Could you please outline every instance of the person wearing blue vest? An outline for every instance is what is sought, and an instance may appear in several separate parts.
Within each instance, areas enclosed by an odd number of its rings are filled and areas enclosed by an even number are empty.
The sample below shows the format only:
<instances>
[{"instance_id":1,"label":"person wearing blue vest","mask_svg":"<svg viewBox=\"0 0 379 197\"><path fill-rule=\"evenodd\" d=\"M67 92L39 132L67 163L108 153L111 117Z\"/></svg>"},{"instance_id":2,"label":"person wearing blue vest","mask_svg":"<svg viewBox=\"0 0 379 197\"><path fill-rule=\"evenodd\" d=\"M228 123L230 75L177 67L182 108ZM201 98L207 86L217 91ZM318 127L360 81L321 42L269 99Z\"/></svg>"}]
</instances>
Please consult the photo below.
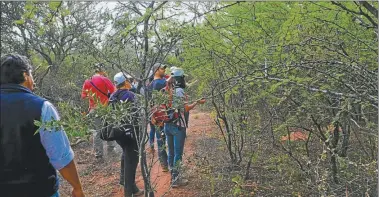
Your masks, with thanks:
<instances>
[{"instance_id":1,"label":"person wearing blue vest","mask_svg":"<svg viewBox=\"0 0 379 197\"><path fill-rule=\"evenodd\" d=\"M33 93L34 83L31 63L26 57L16 54L8 54L1 57L1 91L0 95L1 103L0 152L0 196L5 197L55 197L59 196L58 190L59 186L57 171L73 186L72 196L77 197L83 197L84 195L74 160L74 154L71 148L66 134L63 128L59 129L48 129L43 127L39 128L34 123L35 120L42 120L42 124L52 120L59 120L58 112L50 102L38 96Z\"/></svg>"}]
</instances>

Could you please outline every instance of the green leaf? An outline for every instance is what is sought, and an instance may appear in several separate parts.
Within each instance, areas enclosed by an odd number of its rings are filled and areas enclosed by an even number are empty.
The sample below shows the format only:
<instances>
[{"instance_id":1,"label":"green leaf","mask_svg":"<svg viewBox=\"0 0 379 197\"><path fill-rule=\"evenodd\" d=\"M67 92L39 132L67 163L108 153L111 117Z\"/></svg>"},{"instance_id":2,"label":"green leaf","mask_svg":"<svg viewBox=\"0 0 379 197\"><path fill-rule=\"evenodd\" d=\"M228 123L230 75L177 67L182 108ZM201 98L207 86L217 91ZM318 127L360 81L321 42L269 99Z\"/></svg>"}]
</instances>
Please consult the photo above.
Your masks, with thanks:
<instances>
[{"instance_id":1,"label":"green leaf","mask_svg":"<svg viewBox=\"0 0 379 197\"><path fill-rule=\"evenodd\" d=\"M18 25L21 25L25 23L26 22L22 19L18 20L15 20L14 23Z\"/></svg>"},{"instance_id":2,"label":"green leaf","mask_svg":"<svg viewBox=\"0 0 379 197\"><path fill-rule=\"evenodd\" d=\"M35 136L40 130L41 129L37 129L34 133Z\"/></svg>"},{"instance_id":3,"label":"green leaf","mask_svg":"<svg viewBox=\"0 0 379 197\"><path fill-rule=\"evenodd\" d=\"M37 120L34 120L34 125L38 127L41 127L42 124L43 123Z\"/></svg>"},{"instance_id":4,"label":"green leaf","mask_svg":"<svg viewBox=\"0 0 379 197\"><path fill-rule=\"evenodd\" d=\"M71 13L69 9L63 9L61 12L62 17L63 16L67 16L71 14L69 13Z\"/></svg>"},{"instance_id":5,"label":"green leaf","mask_svg":"<svg viewBox=\"0 0 379 197\"><path fill-rule=\"evenodd\" d=\"M52 10L57 10L61 4L61 2L59 1L53 1L49 2L49 8Z\"/></svg>"},{"instance_id":6,"label":"green leaf","mask_svg":"<svg viewBox=\"0 0 379 197\"><path fill-rule=\"evenodd\" d=\"M233 195L236 196L240 194L241 192L241 188L240 187L236 187L234 190Z\"/></svg>"},{"instance_id":7,"label":"green leaf","mask_svg":"<svg viewBox=\"0 0 379 197\"><path fill-rule=\"evenodd\" d=\"M241 180L241 176L237 175L237 176L232 178L232 182L237 183L235 184L240 184Z\"/></svg>"},{"instance_id":8,"label":"green leaf","mask_svg":"<svg viewBox=\"0 0 379 197\"><path fill-rule=\"evenodd\" d=\"M27 11L31 11L34 7L33 3L29 2L27 4L26 2L25 8Z\"/></svg>"}]
</instances>

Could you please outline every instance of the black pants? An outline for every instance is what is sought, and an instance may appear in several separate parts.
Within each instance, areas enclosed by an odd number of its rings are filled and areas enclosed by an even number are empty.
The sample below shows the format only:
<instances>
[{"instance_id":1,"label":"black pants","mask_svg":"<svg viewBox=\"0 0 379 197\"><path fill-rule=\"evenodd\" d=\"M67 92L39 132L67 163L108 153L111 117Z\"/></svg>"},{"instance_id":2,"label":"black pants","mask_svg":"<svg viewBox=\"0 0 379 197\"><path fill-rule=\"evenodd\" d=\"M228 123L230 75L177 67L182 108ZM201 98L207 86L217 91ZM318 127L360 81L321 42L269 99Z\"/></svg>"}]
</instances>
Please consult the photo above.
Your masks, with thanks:
<instances>
[{"instance_id":1,"label":"black pants","mask_svg":"<svg viewBox=\"0 0 379 197\"><path fill-rule=\"evenodd\" d=\"M136 138L126 138L122 140L117 140L117 142L121 147L123 151L121 158L121 167L120 180L120 184L124 185L124 194L125 196L129 196L139 191L136 185L135 181L136 171L138 164L139 160L138 151L138 147Z\"/></svg>"}]
</instances>

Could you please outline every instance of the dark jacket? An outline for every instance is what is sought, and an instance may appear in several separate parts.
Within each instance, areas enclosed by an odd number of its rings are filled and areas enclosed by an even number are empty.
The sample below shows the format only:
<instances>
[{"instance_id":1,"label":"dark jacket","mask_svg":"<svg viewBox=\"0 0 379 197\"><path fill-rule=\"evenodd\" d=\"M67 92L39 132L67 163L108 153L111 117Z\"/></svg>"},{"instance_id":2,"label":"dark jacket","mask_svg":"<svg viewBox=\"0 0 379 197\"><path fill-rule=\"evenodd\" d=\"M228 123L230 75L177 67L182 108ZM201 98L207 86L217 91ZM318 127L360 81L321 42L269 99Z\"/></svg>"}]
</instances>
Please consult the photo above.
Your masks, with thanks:
<instances>
[{"instance_id":1,"label":"dark jacket","mask_svg":"<svg viewBox=\"0 0 379 197\"><path fill-rule=\"evenodd\" d=\"M56 171L51 164L40 139L40 134L36 132L38 127L34 125L34 120L41 120L41 113L44 99L35 95L28 89L22 86L14 84L8 84L6 85L1 85L1 91L0 95L1 103L0 152L0 196L8 197L22 197L30 196L47 197L52 195L56 192L58 188Z\"/></svg>"},{"instance_id":2,"label":"dark jacket","mask_svg":"<svg viewBox=\"0 0 379 197\"><path fill-rule=\"evenodd\" d=\"M116 106L121 104L121 101L125 102L130 104L130 106L125 114L124 120L122 121L122 125L123 123L125 129L131 129L130 132L131 130L134 134L135 131L138 136L139 128L139 122L140 114L138 111L138 107L136 104L136 97L134 93L133 92L126 89L119 89L114 93L112 94L109 100L110 105L113 107L112 105Z\"/></svg>"}]
</instances>

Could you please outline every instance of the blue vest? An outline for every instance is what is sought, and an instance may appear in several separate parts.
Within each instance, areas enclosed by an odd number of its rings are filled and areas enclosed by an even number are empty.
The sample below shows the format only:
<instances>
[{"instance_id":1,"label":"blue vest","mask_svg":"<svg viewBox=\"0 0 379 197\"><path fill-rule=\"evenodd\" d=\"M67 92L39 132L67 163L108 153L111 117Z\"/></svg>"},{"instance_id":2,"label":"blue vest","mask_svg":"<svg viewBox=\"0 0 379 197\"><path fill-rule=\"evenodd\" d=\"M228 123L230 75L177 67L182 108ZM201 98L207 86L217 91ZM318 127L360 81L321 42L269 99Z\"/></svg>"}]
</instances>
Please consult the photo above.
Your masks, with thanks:
<instances>
[{"instance_id":1,"label":"blue vest","mask_svg":"<svg viewBox=\"0 0 379 197\"><path fill-rule=\"evenodd\" d=\"M32 197L50 197L56 192L58 188L56 171L51 164L44 148L41 142L39 133L35 134L38 129L34 124L34 120L41 120L41 115L42 107L45 100L35 95L28 89L22 86L14 84L1 85L0 101L1 99L0 158L0 196L7 197L24 197L28 196Z\"/></svg>"}]
</instances>

